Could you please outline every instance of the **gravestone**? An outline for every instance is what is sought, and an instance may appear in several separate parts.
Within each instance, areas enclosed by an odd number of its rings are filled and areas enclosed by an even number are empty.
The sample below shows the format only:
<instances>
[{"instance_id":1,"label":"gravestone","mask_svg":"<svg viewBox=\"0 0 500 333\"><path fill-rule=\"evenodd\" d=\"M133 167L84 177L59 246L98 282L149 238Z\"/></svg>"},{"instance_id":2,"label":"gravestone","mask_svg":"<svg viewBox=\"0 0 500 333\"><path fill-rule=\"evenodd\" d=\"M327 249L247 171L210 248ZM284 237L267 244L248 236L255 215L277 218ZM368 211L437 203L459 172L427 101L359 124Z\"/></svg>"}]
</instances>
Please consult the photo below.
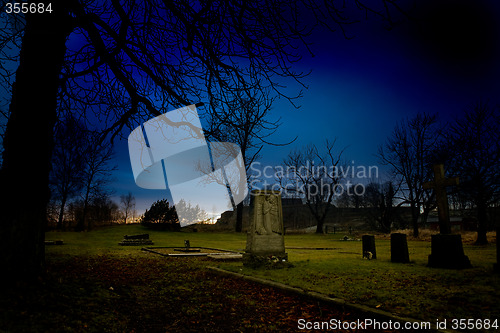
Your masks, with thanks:
<instances>
[{"instance_id":1,"label":"gravestone","mask_svg":"<svg viewBox=\"0 0 500 333\"><path fill-rule=\"evenodd\" d=\"M250 219L251 223L247 236L247 243L245 252L243 256L243 262L245 266L256 267L262 266L281 267L287 266L288 258L287 254L285 253L283 219L282 215L281 194L279 191L264 190L252 190L251 205L250 209L251 213Z\"/></svg>"},{"instance_id":2,"label":"gravestone","mask_svg":"<svg viewBox=\"0 0 500 333\"><path fill-rule=\"evenodd\" d=\"M362 244L363 258L372 259L377 259L376 255L375 238L373 235L363 235L362 238Z\"/></svg>"},{"instance_id":3,"label":"gravestone","mask_svg":"<svg viewBox=\"0 0 500 333\"><path fill-rule=\"evenodd\" d=\"M406 234L398 233L392 233L391 236L391 262L400 263L408 263L410 262L409 258L409 254Z\"/></svg>"},{"instance_id":4,"label":"gravestone","mask_svg":"<svg viewBox=\"0 0 500 333\"><path fill-rule=\"evenodd\" d=\"M139 235L124 235L124 239L118 244L124 246L147 245L153 245L153 241L149 239L149 234L141 234Z\"/></svg>"},{"instance_id":5,"label":"gravestone","mask_svg":"<svg viewBox=\"0 0 500 333\"><path fill-rule=\"evenodd\" d=\"M428 267L461 269L471 267L469 259L464 253L462 244L461 235L457 234L451 234L451 226L449 216L449 210L446 189L449 186L458 185L459 181L457 177L453 178L446 178L444 174L444 166L440 164L433 165L434 176L434 180L423 184L423 189L434 189L437 203L439 224L440 228L440 234L432 236L431 243L431 254L428 259Z\"/></svg>"},{"instance_id":6,"label":"gravestone","mask_svg":"<svg viewBox=\"0 0 500 333\"><path fill-rule=\"evenodd\" d=\"M184 240L184 248L175 248L174 251L183 252L187 253L190 252L201 252L201 249L197 248L191 248L189 240Z\"/></svg>"}]
</instances>

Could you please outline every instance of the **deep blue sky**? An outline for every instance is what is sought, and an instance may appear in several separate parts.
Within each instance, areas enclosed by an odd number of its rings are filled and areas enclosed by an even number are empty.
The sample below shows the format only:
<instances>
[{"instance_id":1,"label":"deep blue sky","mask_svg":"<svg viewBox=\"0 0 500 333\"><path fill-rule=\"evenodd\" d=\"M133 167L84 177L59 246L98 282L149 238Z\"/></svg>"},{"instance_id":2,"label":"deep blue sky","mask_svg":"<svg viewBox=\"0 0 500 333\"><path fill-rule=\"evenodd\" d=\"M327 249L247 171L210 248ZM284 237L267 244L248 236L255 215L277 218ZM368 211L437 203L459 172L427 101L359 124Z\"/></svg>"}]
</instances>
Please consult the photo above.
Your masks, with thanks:
<instances>
[{"instance_id":1,"label":"deep blue sky","mask_svg":"<svg viewBox=\"0 0 500 333\"><path fill-rule=\"evenodd\" d=\"M462 110L479 100L487 100L497 105L500 85L499 46L499 27L495 20L500 13L499 6L492 1L470 1L461 5L444 7L424 5L418 10L419 17L435 23L425 24L420 30L412 23L405 22L387 31L381 21L373 18L347 28L347 34L355 38L346 40L340 31L333 33L321 31L312 36L314 58L304 52L304 59L296 65L297 70L313 71L305 81L308 87L299 103L302 107L297 111L286 101L277 101L270 119L282 117L282 125L270 140L279 143L299 137L292 145L281 147L266 146L262 152L261 164L278 165L293 148L312 143L320 145L326 139L337 138L338 149L348 146L344 156L347 161L354 161L356 165L379 165L375 154L399 121L423 111L438 114L443 121L459 115ZM162 191L144 190L137 187L134 182L129 161L126 140L117 142L118 169L114 185L117 196L130 191L137 197L137 210L140 214L154 201L165 196ZM298 87L290 82L291 93Z\"/></svg>"}]
</instances>

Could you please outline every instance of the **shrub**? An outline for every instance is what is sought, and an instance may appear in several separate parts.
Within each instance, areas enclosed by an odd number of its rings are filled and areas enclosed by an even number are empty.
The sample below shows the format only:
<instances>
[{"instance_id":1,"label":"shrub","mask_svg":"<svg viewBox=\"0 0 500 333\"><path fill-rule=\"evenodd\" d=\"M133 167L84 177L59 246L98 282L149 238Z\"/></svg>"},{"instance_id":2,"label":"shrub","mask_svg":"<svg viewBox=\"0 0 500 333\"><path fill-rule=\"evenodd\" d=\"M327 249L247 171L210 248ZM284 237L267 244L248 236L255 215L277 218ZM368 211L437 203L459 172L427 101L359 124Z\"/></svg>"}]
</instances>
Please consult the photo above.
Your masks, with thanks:
<instances>
[{"instance_id":1,"label":"shrub","mask_svg":"<svg viewBox=\"0 0 500 333\"><path fill-rule=\"evenodd\" d=\"M142 225L148 228L159 230L169 230L178 231L180 228L180 224L174 207L170 205L166 198L153 203L149 210L146 210L141 220Z\"/></svg>"}]
</instances>

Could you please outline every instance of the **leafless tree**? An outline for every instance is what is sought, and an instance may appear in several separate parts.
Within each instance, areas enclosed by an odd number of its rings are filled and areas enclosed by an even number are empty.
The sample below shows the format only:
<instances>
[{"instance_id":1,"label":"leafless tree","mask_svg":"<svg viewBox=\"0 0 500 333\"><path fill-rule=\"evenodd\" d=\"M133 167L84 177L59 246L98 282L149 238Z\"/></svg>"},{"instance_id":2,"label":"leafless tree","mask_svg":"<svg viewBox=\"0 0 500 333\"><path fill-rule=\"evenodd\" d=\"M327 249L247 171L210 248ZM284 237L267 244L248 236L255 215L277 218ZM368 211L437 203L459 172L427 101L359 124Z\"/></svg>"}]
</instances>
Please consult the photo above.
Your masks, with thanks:
<instances>
[{"instance_id":1,"label":"leafless tree","mask_svg":"<svg viewBox=\"0 0 500 333\"><path fill-rule=\"evenodd\" d=\"M432 191L424 190L423 183L432 179L432 164L437 162L437 158L436 147L440 147L439 142L441 139L441 130L437 121L437 116L424 113L420 113L412 119L406 119L396 126L392 134L384 145L379 148L378 154L380 162L391 167L395 179L396 187L400 188L399 192L403 201L411 207L413 232L414 236L418 237L419 232L418 225L419 218L423 209L426 215L433 207Z\"/></svg>"},{"instance_id":2,"label":"leafless tree","mask_svg":"<svg viewBox=\"0 0 500 333\"><path fill-rule=\"evenodd\" d=\"M302 149L296 149L291 152L283 162L283 168L277 169L276 176L283 191L287 193L297 193L303 198L317 224L316 233L323 233L323 225L328 212L333 206L333 200L336 194L338 194L342 173L337 171L339 167L343 150L339 152L334 151L335 141L331 142L327 140L325 144L324 150L320 151L315 145L310 145Z\"/></svg>"},{"instance_id":3,"label":"leafless tree","mask_svg":"<svg viewBox=\"0 0 500 333\"><path fill-rule=\"evenodd\" d=\"M219 141L236 143L240 148L245 171L249 173L251 164L257 160L261 151L265 144L274 145L285 145L291 142L279 143L270 142L269 138L278 128L280 124L280 119L269 120L273 99L268 91L256 91L258 90L249 91L239 90L232 93L231 96L225 98L224 102L217 107L219 111L214 117L210 119L208 128L209 138ZM236 217L235 232L242 232L243 208L243 200L236 205Z\"/></svg>"},{"instance_id":4,"label":"leafless tree","mask_svg":"<svg viewBox=\"0 0 500 333\"><path fill-rule=\"evenodd\" d=\"M462 117L452 124L448 132L448 156L453 172L460 177L459 196L477 210L478 230L477 244L487 244L486 234L489 227L487 209L500 201L500 113L499 108L484 102L477 102L476 104L466 109Z\"/></svg>"},{"instance_id":5,"label":"leafless tree","mask_svg":"<svg viewBox=\"0 0 500 333\"><path fill-rule=\"evenodd\" d=\"M83 212L81 218L77 221L76 230L81 231L87 228L89 231L92 227L92 219L87 220L88 207L94 198L105 196L109 190L106 187L110 180L111 172L117 168L109 164L113 157L113 146L106 142L101 142L99 133L89 132L87 138L88 141L84 152L83 161L84 168L82 174L82 188L81 197L83 201Z\"/></svg>"},{"instance_id":6,"label":"leafless tree","mask_svg":"<svg viewBox=\"0 0 500 333\"><path fill-rule=\"evenodd\" d=\"M377 229L385 233L390 233L392 228L396 226L400 227L404 222L401 221L401 217L399 213L399 208L401 204L396 204L395 199L396 190L391 182L389 181L383 184L375 183L369 183L366 187L365 195L367 212L366 216L368 223L372 224Z\"/></svg>"},{"instance_id":7,"label":"leafless tree","mask_svg":"<svg viewBox=\"0 0 500 333\"><path fill-rule=\"evenodd\" d=\"M127 221L130 216L133 212L135 208L135 204L136 202L135 198L130 191L129 193L128 191L127 195L121 195L120 198L120 202L122 206L123 217L124 219L124 223L127 223Z\"/></svg>"},{"instance_id":8,"label":"leafless tree","mask_svg":"<svg viewBox=\"0 0 500 333\"><path fill-rule=\"evenodd\" d=\"M52 157L52 169L50 179L52 199L57 201L59 205L59 210L57 220L57 228L62 230L65 209L67 202L80 192L83 186L82 180L84 169L84 158L85 148L87 144L86 127L81 123L71 114L67 114L56 128L55 139L55 145Z\"/></svg>"}]
</instances>

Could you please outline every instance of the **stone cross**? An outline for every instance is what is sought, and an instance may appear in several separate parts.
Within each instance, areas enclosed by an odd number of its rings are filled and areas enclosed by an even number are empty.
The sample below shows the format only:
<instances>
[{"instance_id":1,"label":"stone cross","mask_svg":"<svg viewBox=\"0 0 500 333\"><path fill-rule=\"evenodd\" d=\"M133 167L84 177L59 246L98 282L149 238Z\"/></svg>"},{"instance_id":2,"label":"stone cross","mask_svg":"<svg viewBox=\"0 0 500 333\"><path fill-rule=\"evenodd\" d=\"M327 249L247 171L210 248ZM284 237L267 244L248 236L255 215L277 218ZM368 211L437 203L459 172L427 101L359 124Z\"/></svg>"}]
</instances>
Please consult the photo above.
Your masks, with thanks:
<instances>
[{"instance_id":1,"label":"stone cross","mask_svg":"<svg viewBox=\"0 0 500 333\"><path fill-rule=\"evenodd\" d=\"M441 234L451 234L451 228L449 216L449 210L446 189L447 186L455 186L459 184L459 180L458 177L450 178L446 178L444 174L444 168L443 164L436 164L433 166L434 176L434 180L423 184L423 189L434 189L436 195L436 199L438 211L438 216Z\"/></svg>"}]
</instances>

